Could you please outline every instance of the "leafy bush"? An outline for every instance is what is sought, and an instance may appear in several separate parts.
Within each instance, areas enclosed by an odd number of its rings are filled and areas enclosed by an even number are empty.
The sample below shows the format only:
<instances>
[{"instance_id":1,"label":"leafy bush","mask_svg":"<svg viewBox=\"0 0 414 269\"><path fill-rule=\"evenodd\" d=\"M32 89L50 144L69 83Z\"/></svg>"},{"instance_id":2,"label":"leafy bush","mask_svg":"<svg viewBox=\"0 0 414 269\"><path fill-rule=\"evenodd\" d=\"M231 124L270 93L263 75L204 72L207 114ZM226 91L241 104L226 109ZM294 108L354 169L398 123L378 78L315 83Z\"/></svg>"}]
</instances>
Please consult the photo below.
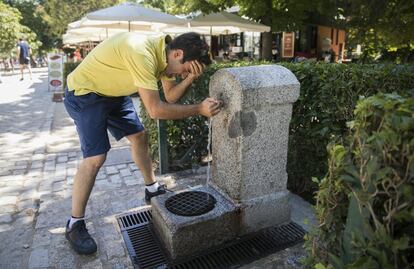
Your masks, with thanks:
<instances>
[{"instance_id":1,"label":"leafy bush","mask_svg":"<svg viewBox=\"0 0 414 269\"><path fill-rule=\"evenodd\" d=\"M207 155L208 125L207 119L202 116L196 116L182 120L166 121L167 139L169 150L170 169L177 170L191 167L192 164L198 164L202 162L203 157ZM209 84L210 78L218 69L239 66L256 65L264 63L256 61L257 62L242 62L214 64L208 67L200 78L195 81L178 103L183 104L192 104L202 102L209 94ZM144 108L140 113L140 117L148 133L153 160L158 160L158 146L157 141L158 137L157 128L157 123L149 117Z\"/></svg>"},{"instance_id":2,"label":"leafy bush","mask_svg":"<svg viewBox=\"0 0 414 269\"><path fill-rule=\"evenodd\" d=\"M313 63L281 63L293 72L301 83L301 91L299 99L293 106L293 114L290 128L288 166L288 186L290 190L303 196L309 200L316 189L316 184L311 181L312 176L321 178L327 173L327 157L326 146L332 138L341 139L347 132L346 122L352 120L355 104L361 96L366 97L381 92L405 92L414 88L414 66L337 64ZM177 168L189 167L193 163L199 163L206 154L207 139L208 131L205 117L193 117L187 120L173 121L167 121L167 127L170 162ZM193 84L180 102L186 104L202 101L208 94L209 78L218 70L222 68L248 65L267 64L263 62L237 62L226 64L215 64L208 68L200 79ZM140 116L150 136L151 149L155 160L158 156L157 133L156 123L149 118L143 109ZM189 159L178 162L190 148Z\"/></svg>"},{"instance_id":3,"label":"leafy bush","mask_svg":"<svg viewBox=\"0 0 414 269\"><path fill-rule=\"evenodd\" d=\"M63 77L63 87L65 90L67 83L66 85L67 77L80 63L81 62L75 62L77 63L71 62L66 62L65 64L64 62Z\"/></svg>"},{"instance_id":4,"label":"leafy bush","mask_svg":"<svg viewBox=\"0 0 414 269\"><path fill-rule=\"evenodd\" d=\"M378 94L359 102L355 110L355 120L349 123L350 132L344 144L333 144L329 146L329 171L319 184L316 209L321 226L310 234L306 244L309 251L308 265L316 264L316 268L412 268L414 261L414 179L414 97L404 98L396 94Z\"/></svg>"},{"instance_id":5,"label":"leafy bush","mask_svg":"<svg viewBox=\"0 0 414 269\"><path fill-rule=\"evenodd\" d=\"M312 199L312 194L316 189L316 184L310 180L312 176L321 178L327 173L327 154L326 147L331 139L340 139L348 133L346 122L353 119L353 111L358 100L362 97L367 97L380 92L406 92L414 87L414 71L413 66L375 65L308 63L300 64L281 64L293 72L301 83L300 96L293 106L293 114L290 126L288 161L287 171L289 176L288 188L296 193L300 194L308 200Z\"/></svg>"}]
</instances>

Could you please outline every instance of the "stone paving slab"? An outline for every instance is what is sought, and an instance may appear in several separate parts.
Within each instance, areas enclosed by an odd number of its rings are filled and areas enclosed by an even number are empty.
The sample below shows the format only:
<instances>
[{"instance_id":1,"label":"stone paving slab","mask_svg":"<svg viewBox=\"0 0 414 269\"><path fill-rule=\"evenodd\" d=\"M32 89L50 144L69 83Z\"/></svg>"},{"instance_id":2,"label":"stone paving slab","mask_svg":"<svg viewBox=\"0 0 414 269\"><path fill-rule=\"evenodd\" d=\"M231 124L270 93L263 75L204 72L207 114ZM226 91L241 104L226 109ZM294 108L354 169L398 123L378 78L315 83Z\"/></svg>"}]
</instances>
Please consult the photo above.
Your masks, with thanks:
<instances>
[{"instance_id":1,"label":"stone paving slab","mask_svg":"<svg viewBox=\"0 0 414 269\"><path fill-rule=\"evenodd\" d=\"M55 103L51 103L51 92L47 92L47 77L45 69L34 69L33 80L26 79L20 82L18 75L3 77L3 82L0 86L0 149L0 208L0 268L27 268L31 251L29 247L32 243L34 232L34 225L38 208L39 196L37 192L40 182L43 178L43 165L47 140L49 136Z\"/></svg>"}]
</instances>

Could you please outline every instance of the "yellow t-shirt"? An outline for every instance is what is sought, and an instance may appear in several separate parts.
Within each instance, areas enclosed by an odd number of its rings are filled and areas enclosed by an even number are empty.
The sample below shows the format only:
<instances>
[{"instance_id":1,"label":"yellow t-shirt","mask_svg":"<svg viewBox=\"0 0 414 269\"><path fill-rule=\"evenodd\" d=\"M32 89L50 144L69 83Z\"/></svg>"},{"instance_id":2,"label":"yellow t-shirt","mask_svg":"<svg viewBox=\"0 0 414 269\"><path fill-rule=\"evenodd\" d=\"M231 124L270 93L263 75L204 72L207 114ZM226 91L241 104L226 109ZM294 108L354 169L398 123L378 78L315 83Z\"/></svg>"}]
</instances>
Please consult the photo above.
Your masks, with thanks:
<instances>
[{"instance_id":1,"label":"yellow t-shirt","mask_svg":"<svg viewBox=\"0 0 414 269\"><path fill-rule=\"evenodd\" d=\"M138 87L153 90L158 90L157 81L162 78L169 79L163 74L167 66L165 48L165 36L151 37L144 37L134 33L126 32L114 36L105 40L92 50L77 68L67 76L68 90L74 90L76 95L83 95L92 92L105 96L127 96L137 92Z\"/></svg>"}]
</instances>

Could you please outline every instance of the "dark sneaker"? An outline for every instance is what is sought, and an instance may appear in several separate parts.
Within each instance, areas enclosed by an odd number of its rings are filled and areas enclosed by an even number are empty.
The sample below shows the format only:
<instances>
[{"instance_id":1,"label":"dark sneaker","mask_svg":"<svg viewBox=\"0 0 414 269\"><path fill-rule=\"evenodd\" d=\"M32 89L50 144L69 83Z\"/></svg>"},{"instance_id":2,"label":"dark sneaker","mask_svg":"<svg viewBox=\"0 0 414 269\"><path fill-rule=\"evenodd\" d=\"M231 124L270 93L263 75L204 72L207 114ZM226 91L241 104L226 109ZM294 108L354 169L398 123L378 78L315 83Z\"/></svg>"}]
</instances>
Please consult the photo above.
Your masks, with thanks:
<instances>
[{"instance_id":1,"label":"dark sneaker","mask_svg":"<svg viewBox=\"0 0 414 269\"><path fill-rule=\"evenodd\" d=\"M165 194L167 189L166 190L166 185L163 184L158 187L156 192L152 192L148 191L149 190L145 188L145 198L146 202L149 202L153 196L154 197L163 194Z\"/></svg>"},{"instance_id":2,"label":"dark sneaker","mask_svg":"<svg viewBox=\"0 0 414 269\"><path fill-rule=\"evenodd\" d=\"M94 254L97 250L97 245L94 239L89 234L84 220L79 220L73 224L71 230L69 227L69 220L66 226L65 236L75 251L79 254Z\"/></svg>"}]
</instances>

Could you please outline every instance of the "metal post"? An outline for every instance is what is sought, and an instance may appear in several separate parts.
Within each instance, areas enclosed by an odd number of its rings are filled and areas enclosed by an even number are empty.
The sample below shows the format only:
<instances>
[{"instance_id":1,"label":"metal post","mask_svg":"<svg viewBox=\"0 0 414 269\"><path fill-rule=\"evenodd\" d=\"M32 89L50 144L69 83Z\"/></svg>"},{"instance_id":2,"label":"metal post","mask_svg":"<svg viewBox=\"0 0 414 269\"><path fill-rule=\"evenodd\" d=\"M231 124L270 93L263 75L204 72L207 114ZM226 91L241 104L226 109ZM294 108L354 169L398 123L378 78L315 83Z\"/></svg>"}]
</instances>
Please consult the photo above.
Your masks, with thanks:
<instances>
[{"instance_id":1,"label":"metal post","mask_svg":"<svg viewBox=\"0 0 414 269\"><path fill-rule=\"evenodd\" d=\"M158 132L158 138L159 158L159 170L160 174L163 174L168 173L169 168L168 159L168 145L167 140L166 121L164 120L157 120Z\"/></svg>"}]
</instances>

